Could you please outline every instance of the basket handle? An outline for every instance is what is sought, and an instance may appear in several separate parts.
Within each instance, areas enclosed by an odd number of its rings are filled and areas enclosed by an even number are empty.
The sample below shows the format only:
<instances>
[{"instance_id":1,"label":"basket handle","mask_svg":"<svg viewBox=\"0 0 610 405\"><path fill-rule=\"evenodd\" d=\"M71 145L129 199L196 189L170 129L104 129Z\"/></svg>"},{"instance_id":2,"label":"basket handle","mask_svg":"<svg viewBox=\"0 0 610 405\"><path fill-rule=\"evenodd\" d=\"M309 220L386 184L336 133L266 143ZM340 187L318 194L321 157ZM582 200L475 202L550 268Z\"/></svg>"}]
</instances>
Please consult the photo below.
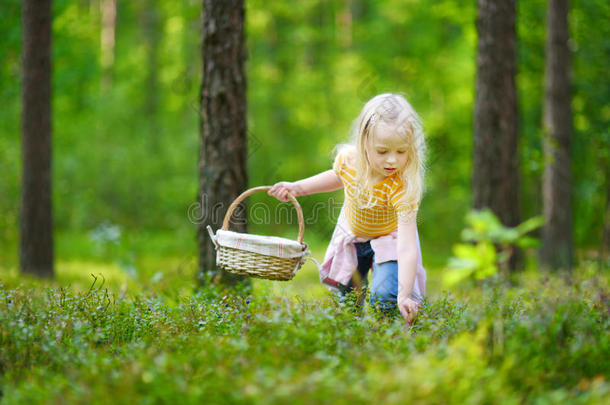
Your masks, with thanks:
<instances>
[{"instance_id":1,"label":"basket handle","mask_svg":"<svg viewBox=\"0 0 610 405\"><path fill-rule=\"evenodd\" d=\"M259 186L247 190L237 197L229 207L224 218L222 227L221 229L226 231L229 227L229 222L235 208L246 198L255 192L271 190L271 186ZM304 231L305 226L304 222L302 209L296 199L289 192L287 196L293 204L297 212L298 219L299 225L299 232L298 236L297 241L302 244L303 243Z\"/></svg>"}]
</instances>

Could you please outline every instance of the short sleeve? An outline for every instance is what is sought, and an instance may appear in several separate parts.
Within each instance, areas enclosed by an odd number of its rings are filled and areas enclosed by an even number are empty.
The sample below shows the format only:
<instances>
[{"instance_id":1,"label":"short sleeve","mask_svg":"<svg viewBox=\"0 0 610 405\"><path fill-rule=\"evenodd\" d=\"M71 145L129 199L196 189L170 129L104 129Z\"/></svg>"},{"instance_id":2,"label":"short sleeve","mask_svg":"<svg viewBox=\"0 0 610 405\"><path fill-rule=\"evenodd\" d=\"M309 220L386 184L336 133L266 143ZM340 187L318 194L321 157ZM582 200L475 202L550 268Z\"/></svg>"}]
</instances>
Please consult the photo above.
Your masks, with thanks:
<instances>
[{"instance_id":1,"label":"short sleeve","mask_svg":"<svg viewBox=\"0 0 610 405\"><path fill-rule=\"evenodd\" d=\"M343 173L344 159L344 157L342 153L338 153L333 164L333 170L341 179Z\"/></svg>"},{"instance_id":2,"label":"short sleeve","mask_svg":"<svg viewBox=\"0 0 610 405\"><path fill-rule=\"evenodd\" d=\"M390 204L396 211L398 218L412 218L416 217L419 207L417 203L409 203L407 200L405 191L402 185L398 185L392 192L390 196Z\"/></svg>"}]
</instances>

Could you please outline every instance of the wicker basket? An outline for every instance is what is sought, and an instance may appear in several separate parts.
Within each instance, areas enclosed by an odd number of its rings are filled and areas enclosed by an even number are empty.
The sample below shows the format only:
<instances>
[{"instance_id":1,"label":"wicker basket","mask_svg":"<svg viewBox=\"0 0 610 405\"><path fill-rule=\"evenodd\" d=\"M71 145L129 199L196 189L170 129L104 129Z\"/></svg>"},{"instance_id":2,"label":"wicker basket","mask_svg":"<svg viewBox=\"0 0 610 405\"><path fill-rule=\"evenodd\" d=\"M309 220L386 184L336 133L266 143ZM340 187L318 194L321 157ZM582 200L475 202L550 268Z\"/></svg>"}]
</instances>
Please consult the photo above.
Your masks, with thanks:
<instances>
[{"instance_id":1,"label":"wicker basket","mask_svg":"<svg viewBox=\"0 0 610 405\"><path fill-rule=\"evenodd\" d=\"M273 280L291 280L302 265L309 253L307 246L303 241L304 231L304 223L302 210L296 199L292 195L288 195L297 212L299 225L299 232L297 241L277 237L246 234L229 231L229 222L233 212L240 202L255 192L269 190L271 186L263 186L250 189L238 196L230 206L224 218L222 228L214 235L209 225L207 228L217 252L217 264L221 269L235 274Z\"/></svg>"}]
</instances>

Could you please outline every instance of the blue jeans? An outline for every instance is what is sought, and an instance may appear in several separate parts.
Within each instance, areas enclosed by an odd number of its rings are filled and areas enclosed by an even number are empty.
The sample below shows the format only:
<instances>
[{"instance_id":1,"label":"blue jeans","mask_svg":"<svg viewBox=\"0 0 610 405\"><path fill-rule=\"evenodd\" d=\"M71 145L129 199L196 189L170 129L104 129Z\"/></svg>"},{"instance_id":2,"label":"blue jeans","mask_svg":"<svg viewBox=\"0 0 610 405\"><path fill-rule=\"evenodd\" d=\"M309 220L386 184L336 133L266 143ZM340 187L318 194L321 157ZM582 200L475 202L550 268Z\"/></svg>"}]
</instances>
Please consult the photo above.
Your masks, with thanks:
<instances>
[{"instance_id":1,"label":"blue jeans","mask_svg":"<svg viewBox=\"0 0 610 405\"><path fill-rule=\"evenodd\" d=\"M364 242L360 243L355 243L357 253L358 267L358 273L365 287L368 273L372 266L373 273L370 291L370 305L378 308L385 312L395 310L397 306L398 280L398 265L397 261L389 261L378 264L374 262L374 252L371 247L370 242ZM348 286L351 289L354 285L354 277Z\"/></svg>"}]
</instances>

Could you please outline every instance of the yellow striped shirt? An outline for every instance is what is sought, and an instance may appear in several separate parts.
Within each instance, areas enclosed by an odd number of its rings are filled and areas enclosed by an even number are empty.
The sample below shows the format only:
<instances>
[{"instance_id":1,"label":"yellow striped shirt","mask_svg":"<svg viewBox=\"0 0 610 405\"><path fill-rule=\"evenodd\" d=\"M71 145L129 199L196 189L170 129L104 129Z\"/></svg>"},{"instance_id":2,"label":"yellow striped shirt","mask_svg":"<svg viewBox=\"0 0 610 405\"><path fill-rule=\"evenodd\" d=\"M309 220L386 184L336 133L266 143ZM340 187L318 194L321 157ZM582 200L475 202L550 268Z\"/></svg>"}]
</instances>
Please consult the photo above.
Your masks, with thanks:
<instances>
[{"instance_id":1,"label":"yellow striped shirt","mask_svg":"<svg viewBox=\"0 0 610 405\"><path fill-rule=\"evenodd\" d=\"M397 229L397 223L398 215L408 215L417 211L417 207L410 208L405 201L405 193L402 180L397 173L387 177L373 187L373 205L367 208L361 208L366 205L366 200L356 192L356 171L345 153L339 153L333 165L333 169L342 181L345 189L344 212L353 233L357 236L371 239L388 234Z\"/></svg>"}]
</instances>

